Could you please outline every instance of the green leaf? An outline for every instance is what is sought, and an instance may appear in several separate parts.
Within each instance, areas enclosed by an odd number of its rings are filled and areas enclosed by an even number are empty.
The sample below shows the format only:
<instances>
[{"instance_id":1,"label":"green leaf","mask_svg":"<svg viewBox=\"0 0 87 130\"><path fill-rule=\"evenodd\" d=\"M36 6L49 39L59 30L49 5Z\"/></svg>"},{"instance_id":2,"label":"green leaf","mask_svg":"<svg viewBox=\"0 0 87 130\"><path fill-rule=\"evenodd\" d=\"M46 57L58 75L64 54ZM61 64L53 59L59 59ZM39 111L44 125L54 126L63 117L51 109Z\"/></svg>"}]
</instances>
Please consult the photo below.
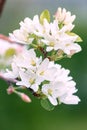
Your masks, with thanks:
<instances>
[{"instance_id":1,"label":"green leaf","mask_svg":"<svg viewBox=\"0 0 87 130\"><path fill-rule=\"evenodd\" d=\"M44 10L41 14L40 17L40 21L42 25L44 21L44 19L47 19L48 22L50 22L50 14L48 10Z\"/></svg>"},{"instance_id":2,"label":"green leaf","mask_svg":"<svg viewBox=\"0 0 87 130\"><path fill-rule=\"evenodd\" d=\"M54 106L50 103L48 99L42 99L41 101L41 105L45 110L50 111L54 109L56 107Z\"/></svg>"},{"instance_id":3,"label":"green leaf","mask_svg":"<svg viewBox=\"0 0 87 130\"><path fill-rule=\"evenodd\" d=\"M72 32L67 32L68 35L73 36L78 36L76 40L76 42L82 42L83 41L80 36L79 36L76 34Z\"/></svg>"},{"instance_id":4,"label":"green leaf","mask_svg":"<svg viewBox=\"0 0 87 130\"><path fill-rule=\"evenodd\" d=\"M77 42L82 42L83 41L79 35L76 41Z\"/></svg>"}]
</instances>

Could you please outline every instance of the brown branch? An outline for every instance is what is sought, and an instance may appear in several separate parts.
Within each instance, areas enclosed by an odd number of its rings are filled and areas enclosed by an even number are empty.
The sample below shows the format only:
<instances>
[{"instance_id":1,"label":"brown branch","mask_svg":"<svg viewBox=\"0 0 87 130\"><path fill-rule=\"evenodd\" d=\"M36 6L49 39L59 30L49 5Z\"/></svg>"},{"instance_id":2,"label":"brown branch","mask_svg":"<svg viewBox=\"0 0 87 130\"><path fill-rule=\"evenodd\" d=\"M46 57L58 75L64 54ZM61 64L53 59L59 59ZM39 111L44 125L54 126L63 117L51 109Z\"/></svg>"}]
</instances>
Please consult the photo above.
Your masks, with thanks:
<instances>
[{"instance_id":1,"label":"brown branch","mask_svg":"<svg viewBox=\"0 0 87 130\"><path fill-rule=\"evenodd\" d=\"M9 39L10 38L2 34L0 34L0 39L7 41L11 43L15 43Z\"/></svg>"},{"instance_id":2,"label":"brown branch","mask_svg":"<svg viewBox=\"0 0 87 130\"><path fill-rule=\"evenodd\" d=\"M47 52L43 49L45 48L40 47L39 48L42 53L45 59L47 56Z\"/></svg>"},{"instance_id":3,"label":"brown branch","mask_svg":"<svg viewBox=\"0 0 87 130\"><path fill-rule=\"evenodd\" d=\"M0 0L0 17L1 15L3 10L6 0Z\"/></svg>"}]
</instances>

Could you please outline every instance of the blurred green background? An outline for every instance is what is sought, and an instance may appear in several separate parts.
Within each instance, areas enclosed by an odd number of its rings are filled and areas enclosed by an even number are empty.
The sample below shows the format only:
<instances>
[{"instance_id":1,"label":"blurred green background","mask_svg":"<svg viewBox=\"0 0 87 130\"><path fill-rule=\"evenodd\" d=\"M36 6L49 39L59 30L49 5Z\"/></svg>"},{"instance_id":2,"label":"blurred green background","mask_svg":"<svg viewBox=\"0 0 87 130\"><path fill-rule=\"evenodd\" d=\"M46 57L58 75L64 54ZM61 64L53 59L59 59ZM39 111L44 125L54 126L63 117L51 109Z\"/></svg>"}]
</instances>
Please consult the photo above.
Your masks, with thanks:
<instances>
[{"instance_id":1,"label":"blurred green background","mask_svg":"<svg viewBox=\"0 0 87 130\"><path fill-rule=\"evenodd\" d=\"M0 80L0 130L87 130L87 0L7 0L7 1L4 7L4 10L0 19L0 33L2 33L6 35L14 30L19 27L19 22L25 18L27 16L32 18L35 14L40 14L44 9L48 9L51 13L53 15L57 9L59 7L63 7L72 12L72 14L76 14L77 17L75 21L75 26L76 24L74 31L75 32L81 36L83 40L83 43L80 43L83 50L79 53L74 55L71 59L64 59L58 63L63 65L62 66L71 70L71 74L78 85L76 86L78 90L77 95L80 97L81 101L78 105L66 105L62 104L62 105L56 107L53 111L49 112L45 110L40 106L40 102L39 100L34 98L29 92L29 94L32 99L32 103L28 104L21 101L21 99L14 94L9 96L6 92L7 86L7 85L4 81Z\"/></svg>"}]
</instances>

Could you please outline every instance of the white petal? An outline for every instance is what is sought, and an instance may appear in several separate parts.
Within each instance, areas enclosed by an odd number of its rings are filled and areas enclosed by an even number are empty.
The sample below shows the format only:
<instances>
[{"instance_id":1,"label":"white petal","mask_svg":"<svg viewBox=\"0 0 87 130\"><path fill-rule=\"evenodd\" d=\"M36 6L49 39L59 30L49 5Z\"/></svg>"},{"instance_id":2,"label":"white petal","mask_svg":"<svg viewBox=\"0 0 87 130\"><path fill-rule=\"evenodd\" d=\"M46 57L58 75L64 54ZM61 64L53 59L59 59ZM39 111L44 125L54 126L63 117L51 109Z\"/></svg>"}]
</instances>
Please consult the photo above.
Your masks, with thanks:
<instances>
[{"instance_id":1,"label":"white petal","mask_svg":"<svg viewBox=\"0 0 87 130\"><path fill-rule=\"evenodd\" d=\"M35 84L30 87L30 88L34 90L34 92L37 92L39 87L38 84L35 83Z\"/></svg>"},{"instance_id":2,"label":"white petal","mask_svg":"<svg viewBox=\"0 0 87 130\"><path fill-rule=\"evenodd\" d=\"M66 104L79 104L77 103L81 101L80 100L77 96L73 95L69 96L68 96L62 99L63 98L59 99L62 100L60 101Z\"/></svg>"},{"instance_id":3,"label":"white petal","mask_svg":"<svg viewBox=\"0 0 87 130\"><path fill-rule=\"evenodd\" d=\"M48 98L52 105L56 106L58 104L57 99L52 97L53 96L48 96Z\"/></svg>"}]
</instances>

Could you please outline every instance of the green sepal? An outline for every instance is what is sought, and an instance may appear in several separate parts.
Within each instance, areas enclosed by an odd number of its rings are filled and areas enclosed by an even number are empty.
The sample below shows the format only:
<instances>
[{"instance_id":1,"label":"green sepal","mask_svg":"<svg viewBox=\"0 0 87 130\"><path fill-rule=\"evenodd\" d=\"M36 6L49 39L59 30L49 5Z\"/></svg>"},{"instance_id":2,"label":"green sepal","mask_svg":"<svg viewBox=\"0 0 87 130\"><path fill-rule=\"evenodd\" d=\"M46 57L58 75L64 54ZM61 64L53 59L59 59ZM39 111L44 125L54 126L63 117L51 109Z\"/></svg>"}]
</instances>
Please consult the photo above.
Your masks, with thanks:
<instances>
[{"instance_id":1,"label":"green sepal","mask_svg":"<svg viewBox=\"0 0 87 130\"><path fill-rule=\"evenodd\" d=\"M48 10L44 10L41 14L40 17L40 21L42 25L44 21L45 18L49 23L50 21L50 12Z\"/></svg>"},{"instance_id":2,"label":"green sepal","mask_svg":"<svg viewBox=\"0 0 87 130\"><path fill-rule=\"evenodd\" d=\"M72 32L67 32L68 35L73 36L77 36L76 42L82 42L83 41L80 36L79 36L76 34Z\"/></svg>"},{"instance_id":3,"label":"green sepal","mask_svg":"<svg viewBox=\"0 0 87 130\"><path fill-rule=\"evenodd\" d=\"M56 107L52 105L46 97L45 99L41 99L41 105L45 110L50 111L54 109Z\"/></svg>"},{"instance_id":4,"label":"green sepal","mask_svg":"<svg viewBox=\"0 0 87 130\"><path fill-rule=\"evenodd\" d=\"M77 42L82 42L83 41L79 35L76 41Z\"/></svg>"}]
</instances>

